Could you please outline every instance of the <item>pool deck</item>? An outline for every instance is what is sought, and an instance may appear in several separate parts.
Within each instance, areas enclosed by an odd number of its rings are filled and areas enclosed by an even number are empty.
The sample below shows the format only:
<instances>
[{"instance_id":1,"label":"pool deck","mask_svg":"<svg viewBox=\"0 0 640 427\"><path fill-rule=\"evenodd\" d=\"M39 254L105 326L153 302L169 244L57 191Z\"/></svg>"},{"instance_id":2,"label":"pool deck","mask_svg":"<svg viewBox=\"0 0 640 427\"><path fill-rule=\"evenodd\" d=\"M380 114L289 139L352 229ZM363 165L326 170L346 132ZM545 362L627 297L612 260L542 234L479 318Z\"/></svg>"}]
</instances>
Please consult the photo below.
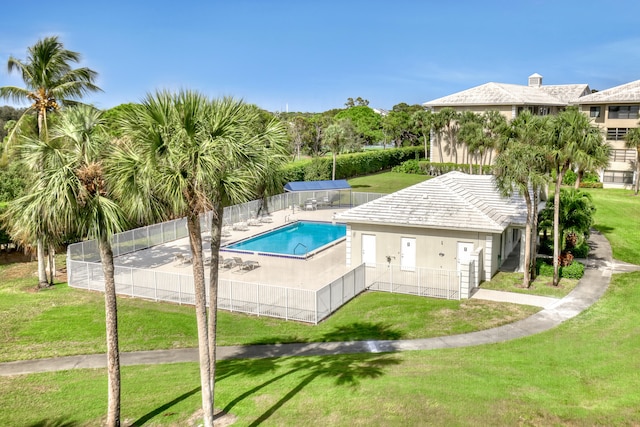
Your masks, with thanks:
<instances>
[{"instance_id":1,"label":"pool deck","mask_svg":"<svg viewBox=\"0 0 640 427\"><path fill-rule=\"evenodd\" d=\"M241 270L238 266L228 269L219 268L220 278L242 282L258 283L291 288L316 290L330 283L352 269L346 266L346 243L343 241L316 254L306 260L260 255L229 253L221 249L221 255L226 258L238 256L244 261L257 261L259 266L251 270ZM114 260L117 265L192 275L192 266L176 260L176 255L190 256L190 251L188 237L119 257ZM332 221L334 214L347 210L326 208L308 211L295 209L295 213L288 209L271 213L272 222L249 227L247 231L231 230L231 236L222 238L222 246L275 229L296 220ZM203 246L207 257L210 247L208 233L203 233ZM205 266L205 275L210 267Z\"/></svg>"}]
</instances>

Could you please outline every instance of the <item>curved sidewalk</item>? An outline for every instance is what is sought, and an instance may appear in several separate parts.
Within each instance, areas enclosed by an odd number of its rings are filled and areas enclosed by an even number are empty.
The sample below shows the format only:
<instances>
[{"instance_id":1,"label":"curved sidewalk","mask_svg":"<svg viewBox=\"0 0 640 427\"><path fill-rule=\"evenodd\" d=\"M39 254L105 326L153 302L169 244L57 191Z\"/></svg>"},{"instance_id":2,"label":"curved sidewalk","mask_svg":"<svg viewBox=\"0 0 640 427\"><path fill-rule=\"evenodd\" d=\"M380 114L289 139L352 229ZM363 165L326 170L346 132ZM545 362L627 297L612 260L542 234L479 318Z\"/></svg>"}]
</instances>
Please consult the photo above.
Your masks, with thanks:
<instances>
[{"instance_id":1,"label":"curved sidewalk","mask_svg":"<svg viewBox=\"0 0 640 427\"><path fill-rule=\"evenodd\" d=\"M355 353L367 353L464 347L501 342L546 331L577 315L598 300L607 289L613 272L640 271L640 266L617 262L612 259L611 247L605 237L597 232L592 232L590 240L592 250L588 258L584 276L573 291L563 298L546 305L543 310L525 319L510 324L487 330L458 335L422 339L387 341L369 341L238 346L218 347L218 359L247 358L262 358L292 356L310 356ZM105 354L96 354L0 363L0 376L4 376L84 368L105 368L107 360ZM121 353L121 366L185 362L194 362L198 360L197 348L147 351Z\"/></svg>"}]
</instances>

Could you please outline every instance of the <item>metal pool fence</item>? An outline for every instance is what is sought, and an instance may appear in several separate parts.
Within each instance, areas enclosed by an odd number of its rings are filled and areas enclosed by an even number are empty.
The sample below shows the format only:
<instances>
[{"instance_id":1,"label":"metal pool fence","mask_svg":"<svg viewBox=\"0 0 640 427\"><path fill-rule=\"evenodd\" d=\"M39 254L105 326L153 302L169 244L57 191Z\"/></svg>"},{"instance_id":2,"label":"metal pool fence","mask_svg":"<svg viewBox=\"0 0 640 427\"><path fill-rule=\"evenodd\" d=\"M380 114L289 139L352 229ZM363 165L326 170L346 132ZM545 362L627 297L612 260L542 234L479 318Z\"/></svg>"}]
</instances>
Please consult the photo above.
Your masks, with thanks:
<instances>
[{"instance_id":1,"label":"metal pool fence","mask_svg":"<svg viewBox=\"0 0 640 427\"><path fill-rule=\"evenodd\" d=\"M363 264L318 290L297 289L254 283L226 280L220 280L218 284L218 308L234 312L239 312L261 316L266 316L317 324L365 289L365 268ZM195 305L193 276L189 275L119 266L115 266L114 274L117 294L173 303ZM104 292L104 277L101 263L71 260L68 265L68 282L71 287ZM209 280L207 276L206 283L208 290Z\"/></svg>"}]
</instances>

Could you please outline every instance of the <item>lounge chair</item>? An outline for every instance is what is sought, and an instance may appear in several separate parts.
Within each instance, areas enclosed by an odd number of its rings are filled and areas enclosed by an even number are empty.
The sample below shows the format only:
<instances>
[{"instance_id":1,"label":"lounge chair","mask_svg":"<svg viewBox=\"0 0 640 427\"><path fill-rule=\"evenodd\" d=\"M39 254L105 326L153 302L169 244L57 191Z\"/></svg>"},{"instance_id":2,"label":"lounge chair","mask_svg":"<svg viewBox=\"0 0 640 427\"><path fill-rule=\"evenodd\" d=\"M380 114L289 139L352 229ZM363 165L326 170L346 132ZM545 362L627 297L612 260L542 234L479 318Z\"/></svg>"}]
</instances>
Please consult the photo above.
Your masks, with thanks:
<instances>
[{"instance_id":1,"label":"lounge chair","mask_svg":"<svg viewBox=\"0 0 640 427\"><path fill-rule=\"evenodd\" d=\"M262 215L259 220L263 223L273 223L273 219L270 215L266 214L268 215Z\"/></svg>"},{"instance_id":2,"label":"lounge chair","mask_svg":"<svg viewBox=\"0 0 640 427\"><path fill-rule=\"evenodd\" d=\"M246 231L249 229L246 223L247 222L239 222L233 224L233 230L242 231Z\"/></svg>"},{"instance_id":3,"label":"lounge chair","mask_svg":"<svg viewBox=\"0 0 640 427\"><path fill-rule=\"evenodd\" d=\"M258 261L250 260L244 261L239 257L233 257L235 264L239 266L239 270L245 270L249 271L259 267L259 263Z\"/></svg>"},{"instance_id":4,"label":"lounge chair","mask_svg":"<svg viewBox=\"0 0 640 427\"><path fill-rule=\"evenodd\" d=\"M221 256L219 260L219 268L232 268L235 266L235 262L234 259L228 258L224 258Z\"/></svg>"},{"instance_id":5,"label":"lounge chair","mask_svg":"<svg viewBox=\"0 0 640 427\"><path fill-rule=\"evenodd\" d=\"M223 226L221 230L221 236L224 237L228 237L232 235L231 230L229 226Z\"/></svg>"},{"instance_id":6,"label":"lounge chair","mask_svg":"<svg viewBox=\"0 0 640 427\"><path fill-rule=\"evenodd\" d=\"M179 265L185 265L190 264L192 260L190 256L186 256L183 254L177 254L174 259L178 264Z\"/></svg>"}]
</instances>

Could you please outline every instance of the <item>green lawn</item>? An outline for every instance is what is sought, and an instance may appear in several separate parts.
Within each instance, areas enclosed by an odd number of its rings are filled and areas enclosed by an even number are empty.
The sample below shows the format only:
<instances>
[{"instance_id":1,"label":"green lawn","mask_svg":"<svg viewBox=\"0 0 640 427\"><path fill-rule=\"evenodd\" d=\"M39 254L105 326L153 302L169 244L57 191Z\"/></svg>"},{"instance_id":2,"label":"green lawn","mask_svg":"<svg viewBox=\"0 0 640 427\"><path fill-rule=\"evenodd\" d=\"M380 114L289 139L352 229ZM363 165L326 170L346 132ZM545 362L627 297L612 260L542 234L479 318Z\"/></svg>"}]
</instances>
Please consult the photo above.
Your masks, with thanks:
<instances>
[{"instance_id":1,"label":"green lawn","mask_svg":"<svg viewBox=\"0 0 640 427\"><path fill-rule=\"evenodd\" d=\"M419 298L405 295L371 292L353 300L328 319L317 326L266 317L257 317L223 311L219 313L219 345L235 345L257 343L268 343L427 338L490 328L526 317L539 310L538 308L476 300L453 301ZM49 290L32 293L35 263L26 263L16 266L0 266L0 274L7 278L0 286L0 314L2 351L0 361L5 361L106 352L104 306L104 294L70 288L65 284L60 284ZM197 346L197 332L193 307L148 301L131 298L118 298L118 305L120 349L126 351L193 347ZM27 272L28 278L12 277Z\"/></svg>"},{"instance_id":2,"label":"green lawn","mask_svg":"<svg viewBox=\"0 0 640 427\"><path fill-rule=\"evenodd\" d=\"M631 190L606 189L608 190L597 189L587 190L591 195L597 208L595 216L595 228L604 234L612 245L614 259L640 265L640 196L635 196Z\"/></svg>"},{"instance_id":3,"label":"green lawn","mask_svg":"<svg viewBox=\"0 0 640 427\"><path fill-rule=\"evenodd\" d=\"M640 425L638 338L640 331L640 272L614 276L605 296L585 312L547 332L499 344L433 351L226 361L220 362L216 386L216 406L237 418L235 425L325 425L344 426L467 425L530 426L553 425ZM371 292L358 298L318 327L222 312L220 318L220 343L412 338L462 332L520 318L525 308L481 303L432 300ZM59 286L45 292L31 293L33 264L0 266L0 321L3 326L0 338L4 360L38 357L47 354L74 354L87 348L103 352L103 295ZM0 425L55 426L93 426L103 421L106 405L106 371L100 368L0 378ZM154 366L123 367L122 425L188 425L200 405L198 365L190 363ZM121 345L125 349L195 346L195 323L192 308L120 298ZM612 243L615 258L640 263L639 218L640 200L628 191L592 190L597 208L596 225ZM375 193L396 178L382 173L375 178Z\"/></svg>"},{"instance_id":4,"label":"green lawn","mask_svg":"<svg viewBox=\"0 0 640 427\"><path fill-rule=\"evenodd\" d=\"M293 426L308 425L357 426L456 425L462 426L635 425L640 424L640 403L637 348L640 320L640 294L637 290L640 273L615 275L606 295L590 309L558 327L538 335L499 344L455 349L387 354L369 354L226 361L220 362L216 386L216 406L237 417L236 426L263 425ZM76 426L94 426L102 420L106 404L106 371L99 369L39 374L0 378L0 421L1 425ZM153 366L123 367L122 425L185 425L201 404L197 363Z\"/></svg>"},{"instance_id":5,"label":"green lawn","mask_svg":"<svg viewBox=\"0 0 640 427\"><path fill-rule=\"evenodd\" d=\"M354 191L363 192L380 193L389 194L412 185L419 183L431 178L430 176L414 174L408 174L393 172L382 173L349 179L348 182Z\"/></svg>"}]
</instances>

